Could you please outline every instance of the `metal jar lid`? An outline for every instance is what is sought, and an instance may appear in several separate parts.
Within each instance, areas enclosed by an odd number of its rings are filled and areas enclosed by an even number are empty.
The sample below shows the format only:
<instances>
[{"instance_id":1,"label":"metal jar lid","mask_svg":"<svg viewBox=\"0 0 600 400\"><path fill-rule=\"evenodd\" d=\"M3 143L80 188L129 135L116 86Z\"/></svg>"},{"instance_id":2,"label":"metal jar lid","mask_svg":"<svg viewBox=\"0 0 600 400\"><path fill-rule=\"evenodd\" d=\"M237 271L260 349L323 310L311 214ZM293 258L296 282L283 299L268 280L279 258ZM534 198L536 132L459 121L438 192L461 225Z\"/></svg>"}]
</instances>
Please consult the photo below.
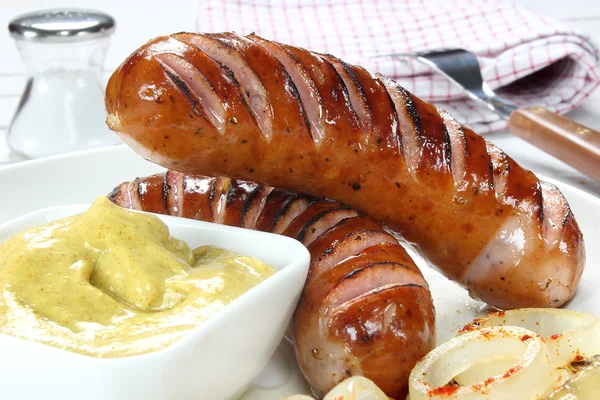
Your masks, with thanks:
<instances>
[{"instance_id":1,"label":"metal jar lid","mask_svg":"<svg viewBox=\"0 0 600 400\"><path fill-rule=\"evenodd\" d=\"M114 31L115 21L111 16L97 11L71 8L53 9L36 11L18 16L9 23L9 31L12 37L19 40L26 40L30 41L62 43L93 39L110 35Z\"/></svg>"}]
</instances>

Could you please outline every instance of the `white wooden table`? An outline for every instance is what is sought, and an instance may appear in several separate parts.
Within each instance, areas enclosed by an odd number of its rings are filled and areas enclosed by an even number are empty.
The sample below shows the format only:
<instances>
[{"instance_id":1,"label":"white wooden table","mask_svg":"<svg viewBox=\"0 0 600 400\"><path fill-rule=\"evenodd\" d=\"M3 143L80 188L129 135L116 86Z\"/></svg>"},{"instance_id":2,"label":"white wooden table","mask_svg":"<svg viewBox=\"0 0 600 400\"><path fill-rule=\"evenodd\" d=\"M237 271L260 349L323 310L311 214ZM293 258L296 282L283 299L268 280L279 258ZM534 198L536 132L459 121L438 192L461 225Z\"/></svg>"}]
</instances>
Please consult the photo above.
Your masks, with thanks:
<instances>
[{"instance_id":1,"label":"white wooden table","mask_svg":"<svg viewBox=\"0 0 600 400\"><path fill-rule=\"evenodd\" d=\"M174 0L167 3L156 0L95 0L81 1L21 0L17 2L5 2L0 9L0 29L5 30L0 35L0 146L0 165L19 161L10 152L5 143L5 135L7 127L14 112L25 83L25 70L13 41L8 34L7 28L9 20L19 14L37 9L64 6L74 6L100 9L114 16L117 22L117 26L105 64L107 72L111 71L137 47L152 37L179 31L195 31L195 21L199 5L198 0ZM537 172L566 182L600 196L600 185L575 171L561 162L505 132L491 134L488 137L524 166ZM519 0L524 4L554 17L563 19L589 33L596 42L600 44L600 2L596 0L571 0L567 2L563 0ZM579 108L569 113L569 117L594 129L600 130L600 89L594 92Z\"/></svg>"}]
</instances>

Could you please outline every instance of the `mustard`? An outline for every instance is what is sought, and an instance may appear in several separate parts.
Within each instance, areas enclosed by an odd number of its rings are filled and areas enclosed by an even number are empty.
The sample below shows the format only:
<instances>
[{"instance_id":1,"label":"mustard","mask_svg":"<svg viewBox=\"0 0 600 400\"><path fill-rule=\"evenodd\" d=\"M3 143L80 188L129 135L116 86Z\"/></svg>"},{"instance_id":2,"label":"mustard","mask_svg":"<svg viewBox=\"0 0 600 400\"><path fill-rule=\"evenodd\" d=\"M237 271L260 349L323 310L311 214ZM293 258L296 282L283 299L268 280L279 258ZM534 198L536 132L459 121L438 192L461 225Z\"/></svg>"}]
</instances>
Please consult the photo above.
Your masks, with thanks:
<instances>
[{"instance_id":1,"label":"mustard","mask_svg":"<svg viewBox=\"0 0 600 400\"><path fill-rule=\"evenodd\" d=\"M34 341L94 357L123 357L155 351L170 345L250 289L274 273L270 266L254 258L233 253L211 246L203 246L192 251L183 241L170 237L168 227L156 217L123 209L100 196L86 212L30 229L0 244L0 333Z\"/></svg>"}]
</instances>

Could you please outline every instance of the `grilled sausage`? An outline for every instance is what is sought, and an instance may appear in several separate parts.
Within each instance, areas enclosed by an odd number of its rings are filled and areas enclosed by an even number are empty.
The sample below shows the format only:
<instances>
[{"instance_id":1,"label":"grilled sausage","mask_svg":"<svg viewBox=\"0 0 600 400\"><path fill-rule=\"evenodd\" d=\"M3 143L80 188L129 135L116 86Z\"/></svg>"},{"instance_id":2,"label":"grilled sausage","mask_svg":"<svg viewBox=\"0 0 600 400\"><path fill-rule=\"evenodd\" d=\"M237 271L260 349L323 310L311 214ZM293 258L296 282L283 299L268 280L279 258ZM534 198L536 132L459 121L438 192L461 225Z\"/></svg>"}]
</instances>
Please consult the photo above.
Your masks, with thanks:
<instances>
[{"instance_id":1,"label":"grilled sausage","mask_svg":"<svg viewBox=\"0 0 600 400\"><path fill-rule=\"evenodd\" d=\"M419 99L390 80L333 57L273 42L251 35L182 33L154 39L132 54L112 75L106 91L107 124L146 159L178 171L246 179L314 196L324 196L343 202L399 233L445 275L468 289L471 296L500 308L560 306L573 296L585 263L584 239L566 200L555 186L540 181L499 149L452 118L449 114Z\"/></svg>"},{"instance_id":2,"label":"grilled sausage","mask_svg":"<svg viewBox=\"0 0 600 400\"><path fill-rule=\"evenodd\" d=\"M249 182L189 175L170 171L165 174L156 175L121 184L108 196L112 202L124 207L283 234L301 241L309 249L311 256L309 275L294 320L294 344L299 365L316 394L323 395L348 376L361 375L370 378L392 398L401 398L406 395L408 377L416 362L431 350L435 344L434 309L428 286L420 271L398 241L369 218L335 201L301 195Z\"/></svg>"}]
</instances>

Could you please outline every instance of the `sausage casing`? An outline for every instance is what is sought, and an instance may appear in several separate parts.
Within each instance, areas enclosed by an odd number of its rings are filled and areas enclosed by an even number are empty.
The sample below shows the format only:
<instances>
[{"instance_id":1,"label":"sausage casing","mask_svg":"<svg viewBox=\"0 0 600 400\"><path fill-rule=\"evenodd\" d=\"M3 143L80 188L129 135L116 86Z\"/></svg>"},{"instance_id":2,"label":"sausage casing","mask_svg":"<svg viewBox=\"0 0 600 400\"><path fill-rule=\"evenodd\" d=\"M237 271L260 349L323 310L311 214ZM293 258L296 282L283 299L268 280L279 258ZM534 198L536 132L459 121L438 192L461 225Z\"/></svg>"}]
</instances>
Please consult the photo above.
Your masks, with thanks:
<instances>
[{"instance_id":1,"label":"sausage casing","mask_svg":"<svg viewBox=\"0 0 600 400\"><path fill-rule=\"evenodd\" d=\"M540 181L499 149L452 118L449 114L407 92L395 82L329 56L265 40L254 35L182 33L155 39L134 52L112 75L106 91L107 124L142 156L165 167L185 172L245 179L318 197L329 197L347 204L402 235L437 269L469 290L470 295L500 308L560 306L573 296L586 261L582 235L565 198L555 186Z\"/></svg>"},{"instance_id":2,"label":"sausage casing","mask_svg":"<svg viewBox=\"0 0 600 400\"><path fill-rule=\"evenodd\" d=\"M121 184L108 197L120 206L156 213L166 214L283 234L295 238L306 245L311 254L309 276L294 318L293 334L297 358L304 375L315 392L322 395L348 376L361 375L373 379L390 397L399 398L406 395L408 377L416 362L435 346L434 308L428 286L418 268L397 240L369 218L336 201L314 198L245 181L189 175L171 171Z\"/></svg>"}]
</instances>

